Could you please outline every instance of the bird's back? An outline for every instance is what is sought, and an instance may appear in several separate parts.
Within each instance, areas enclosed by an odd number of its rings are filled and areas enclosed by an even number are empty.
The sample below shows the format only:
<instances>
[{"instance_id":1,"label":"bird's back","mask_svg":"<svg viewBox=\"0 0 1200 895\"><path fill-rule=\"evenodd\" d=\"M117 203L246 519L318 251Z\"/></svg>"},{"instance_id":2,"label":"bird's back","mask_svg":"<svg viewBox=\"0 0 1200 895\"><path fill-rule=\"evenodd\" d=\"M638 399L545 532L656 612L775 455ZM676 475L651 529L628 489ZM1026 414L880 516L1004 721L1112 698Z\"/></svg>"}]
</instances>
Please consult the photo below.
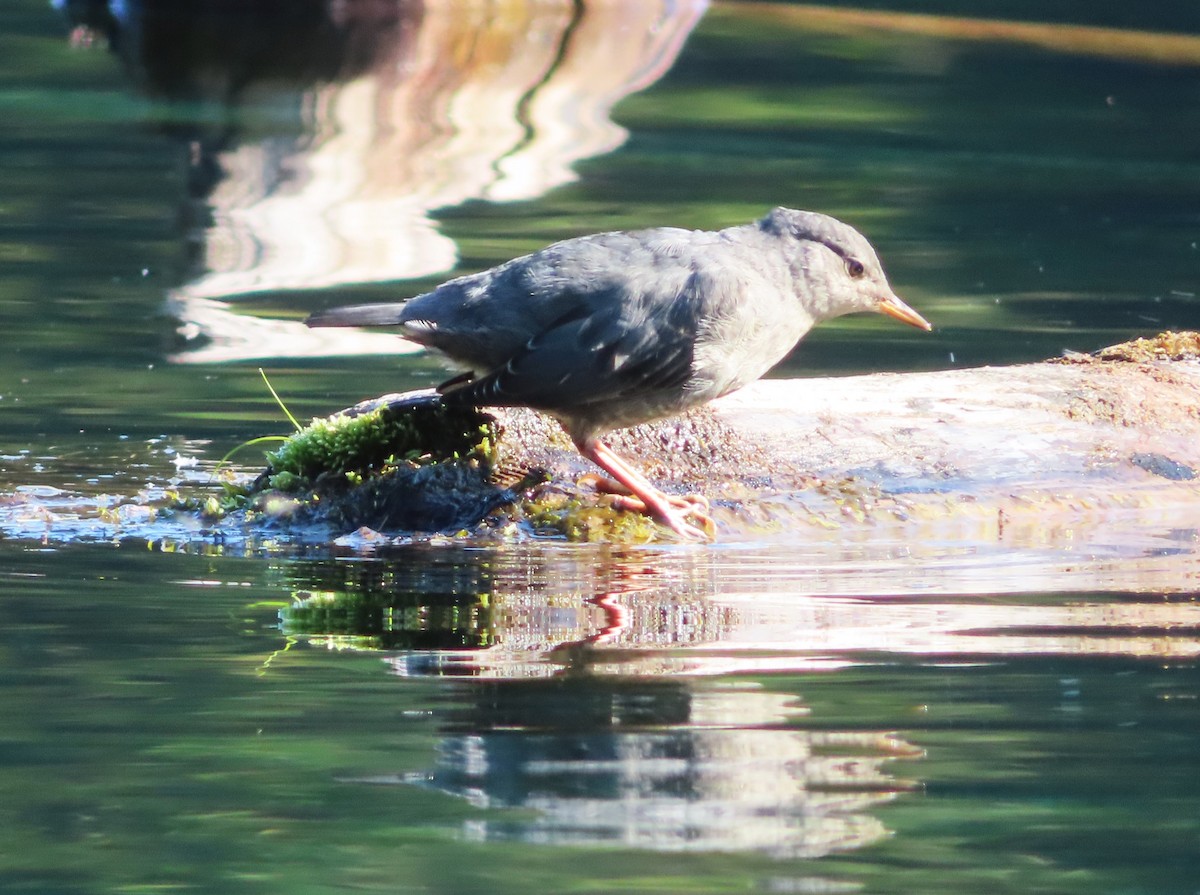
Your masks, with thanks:
<instances>
[{"instance_id":1,"label":"bird's back","mask_svg":"<svg viewBox=\"0 0 1200 895\"><path fill-rule=\"evenodd\" d=\"M713 233L667 228L637 232L601 234L560 243L483 273L457 279L409 302L403 311L402 328L408 337L439 350L478 375L459 389L456 399L483 405L528 405L580 423L583 428L610 428L673 414L734 389L761 375L795 344L811 322L793 312L790 274L782 260L755 251L758 231L751 226Z\"/></svg>"},{"instance_id":2,"label":"bird's back","mask_svg":"<svg viewBox=\"0 0 1200 895\"><path fill-rule=\"evenodd\" d=\"M487 271L454 279L404 304L397 319L407 337L441 351L453 360L482 374L502 366L534 339L569 318L597 314L613 318L614 325L620 325L623 318L643 318L652 307L663 307L682 294L698 258L719 234L663 228L649 231L605 233L560 242Z\"/></svg>"}]
</instances>

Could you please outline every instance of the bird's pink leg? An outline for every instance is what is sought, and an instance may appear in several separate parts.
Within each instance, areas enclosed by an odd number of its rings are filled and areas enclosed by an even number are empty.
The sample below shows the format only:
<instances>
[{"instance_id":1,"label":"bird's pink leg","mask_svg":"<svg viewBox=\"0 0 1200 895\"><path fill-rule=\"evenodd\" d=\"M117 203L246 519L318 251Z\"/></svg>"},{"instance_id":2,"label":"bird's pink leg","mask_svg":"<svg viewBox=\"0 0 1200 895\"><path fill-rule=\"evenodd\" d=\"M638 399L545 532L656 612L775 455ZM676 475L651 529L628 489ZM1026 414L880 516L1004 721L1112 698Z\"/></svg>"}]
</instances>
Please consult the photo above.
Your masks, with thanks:
<instances>
[{"instance_id":1,"label":"bird's pink leg","mask_svg":"<svg viewBox=\"0 0 1200 895\"><path fill-rule=\"evenodd\" d=\"M639 472L627 463L597 438L575 441L579 452L602 469L641 502L644 512L661 522L682 536L693 539L709 540L709 536L703 529L695 527L686 521L684 512L672 505L672 501ZM696 508L694 504L687 505L702 525L712 526L711 520Z\"/></svg>"}]
</instances>

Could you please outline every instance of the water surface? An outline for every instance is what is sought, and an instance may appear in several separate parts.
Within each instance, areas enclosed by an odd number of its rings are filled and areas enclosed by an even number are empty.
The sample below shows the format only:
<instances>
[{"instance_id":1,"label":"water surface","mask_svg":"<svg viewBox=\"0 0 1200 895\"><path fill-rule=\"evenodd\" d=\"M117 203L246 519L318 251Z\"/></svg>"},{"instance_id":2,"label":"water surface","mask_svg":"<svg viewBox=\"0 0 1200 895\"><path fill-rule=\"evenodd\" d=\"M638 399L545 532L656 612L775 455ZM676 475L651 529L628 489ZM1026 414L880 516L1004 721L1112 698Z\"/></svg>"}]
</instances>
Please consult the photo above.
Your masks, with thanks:
<instances>
[{"instance_id":1,"label":"water surface","mask_svg":"<svg viewBox=\"0 0 1200 895\"><path fill-rule=\"evenodd\" d=\"M1024 362L1200 322L1197 305L1200 21L1192 4L988 4L874 3L869 11L778 3L505 4L372 5L374 19L197 11L161 15L154 4L57 4L11 0L0 15L0 519L0 889L17 892L205 891L1195 893L1200 887L1196 523L1178 513L1135 541L1079 547L1067 529L1035 546L925 532L920 539L807 540L633 549L543 543L472 545L442 536L367 554L294 544L283 530L222 542L197 522L140 515L137 505L209 479L218 459L243 440L289 428L256 371L262 365L297 417L323 414L366 396L438 382L442 368L383 339L314 342L299 321L326 304L401 297L580 232L664 224L708 228L749 221L777 203L822 210L852 221L877 245L897 291L938 326L929 337L875 319L843 318L813 333L780 372L792 376Z\"/></svg>"}]
</instances>

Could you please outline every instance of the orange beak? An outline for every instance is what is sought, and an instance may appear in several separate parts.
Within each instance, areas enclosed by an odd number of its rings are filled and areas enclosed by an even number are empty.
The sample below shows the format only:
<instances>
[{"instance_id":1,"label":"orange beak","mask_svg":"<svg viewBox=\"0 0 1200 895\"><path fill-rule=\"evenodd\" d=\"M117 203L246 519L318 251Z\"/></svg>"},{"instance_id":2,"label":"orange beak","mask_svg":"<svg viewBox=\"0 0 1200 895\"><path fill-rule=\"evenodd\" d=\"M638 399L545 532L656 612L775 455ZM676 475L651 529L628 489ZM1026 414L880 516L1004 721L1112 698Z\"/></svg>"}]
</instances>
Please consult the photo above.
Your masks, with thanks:
<instances>
[{"instance_id":1,"label":"orange beak","mask_svg":"<svg viewBox=\"0 0 1200 895\"><path fill-rule=\"evenodd\" d=\"M879 302L878 308L879 312L918 328L928 331L932 331L932 326L917 312L892 293Z\"/></svg>"}]
</instances>

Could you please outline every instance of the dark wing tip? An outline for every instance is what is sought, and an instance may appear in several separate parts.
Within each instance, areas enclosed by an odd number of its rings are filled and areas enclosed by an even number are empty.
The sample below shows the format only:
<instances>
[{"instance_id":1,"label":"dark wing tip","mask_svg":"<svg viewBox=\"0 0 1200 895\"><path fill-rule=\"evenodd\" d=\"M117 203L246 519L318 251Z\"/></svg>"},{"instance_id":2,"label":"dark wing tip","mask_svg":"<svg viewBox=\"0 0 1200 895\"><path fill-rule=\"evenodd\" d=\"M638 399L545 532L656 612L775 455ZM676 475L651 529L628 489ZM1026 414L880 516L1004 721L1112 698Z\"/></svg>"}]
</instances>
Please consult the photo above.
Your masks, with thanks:
<instances>
[{"instance_id":1,"label":"dark wing tip","mask_svg":"<svg viewBox=\"0 0 1200 895\"><path fill-rule=\"evenodd\" d=\"M386 326L400 324L402 304L372 304L337 307L314 312L304 321L308 327Z\"/></svg>"}]
</instances>

